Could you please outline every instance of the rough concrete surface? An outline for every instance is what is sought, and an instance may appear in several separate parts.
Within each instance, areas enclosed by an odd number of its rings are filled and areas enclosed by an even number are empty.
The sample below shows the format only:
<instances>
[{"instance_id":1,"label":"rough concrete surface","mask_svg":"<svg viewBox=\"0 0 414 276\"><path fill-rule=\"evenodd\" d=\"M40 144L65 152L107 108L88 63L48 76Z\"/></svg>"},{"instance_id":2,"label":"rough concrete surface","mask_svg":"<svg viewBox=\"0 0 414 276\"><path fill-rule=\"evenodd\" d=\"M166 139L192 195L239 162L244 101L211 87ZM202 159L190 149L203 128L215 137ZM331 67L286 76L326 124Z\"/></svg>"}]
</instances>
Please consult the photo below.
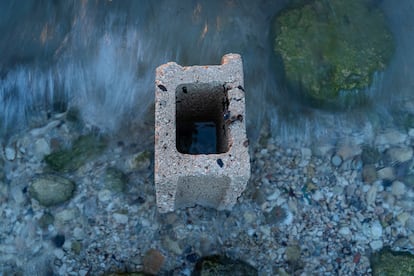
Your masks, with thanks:
<instances>
[{"instance_id":1,"label":"rough concrete surface","mask_svg":"<svg viewBox=\"0 0 414 276\"><path fill-rule=\"evenodd\" d=\"M159 66L156 71L155 92L155 167L154 175L158 210L162 213L169 212L179 208L188 207L198 204L223 210L232 208L245 188L250 176L250 167L245 122L245 102L242 57L237 54L227 54L222 58L221 65L183 67L173 62ZM196 135L204 130L214 134L210 137L206 138L204 134Z\"/></svg>"}]
</instances>

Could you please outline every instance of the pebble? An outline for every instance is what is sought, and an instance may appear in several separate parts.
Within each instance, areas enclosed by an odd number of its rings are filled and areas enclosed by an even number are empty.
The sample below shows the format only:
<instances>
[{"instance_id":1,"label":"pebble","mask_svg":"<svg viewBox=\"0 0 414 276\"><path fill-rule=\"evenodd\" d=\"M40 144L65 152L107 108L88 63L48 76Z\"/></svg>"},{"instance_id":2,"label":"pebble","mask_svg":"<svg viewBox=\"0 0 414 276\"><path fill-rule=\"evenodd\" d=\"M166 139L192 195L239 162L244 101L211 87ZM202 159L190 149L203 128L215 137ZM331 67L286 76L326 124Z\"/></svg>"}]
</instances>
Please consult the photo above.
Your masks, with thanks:
<instances>
[{"instance_id":1,"label":"pebble","mask_svg":"<svg viewBox=\"0 0 414 276\"><path fill-rule=\"evenodd\" d=\"M43 159L44 156L51 153L51 149L48 142L47 142L45 138L40 138L35 142L34 153L35 157L39 160Z\"/></svg>"},{"instance_id":2,"label":"pebble","mask_svg":"<svg viewBox=\"0 0 414 276\"><path fill-rule=\"evenodd\" d=\"M103 202L107 202L111 200L112 196L112 192L111 191L107 189L104 189L98 192L98 197L99 201Z\"/></svg>"},{"instance_id":3,"label":"pebble","mask_svg":"<svg viewBox=\"0 0 414 276\"><path fill-rule=\"evenodd\" d=\"M362 175L364 182L369 183L370 183L374 182L377 178L377 172L374 165L365 165L363 168Z\"/></svg>"},{"instance_id":4,"label":"pebble","mask_svg":"<svg viewBox=\"0 0 414 276\"><path fill-rule=\"evenodd\" d=\"M379 239L382 235L383 229L381 223L378 221L374 221L371 226L371 237L374 239Z\"/></svg>"},{"instance_id":5,"label":"pebble","mask_svg":"<svg viewBox=\"0 0 414 276\"><path fill-rule=\"evenodd\" d=\"M388 130L383 133L378 135L376 138L375 143L378 145L382 145L389 144L393 145L394 144L399 144L404 143L407 137L407 135L396 130Z\"/></svg>"},{"instance_id":6,"label":"pebble","mask_svg":"<svg viewBox=\"0 0 414 276\"><path fill-rule=\"evenodd\" d=\"M411 216L408 212L401 212L401 213L397 215L397 220L404 226L408 220Z\"/></svg>"},{"instance_id":7,"label":"pebble","mask_svg":"<svg viewBox=\"0 0 414 276\"><path fill-rule=\"evenodd\" d=\"M405 184L399 181L393 181L391 188L391 191L393 195L398 196L404 195L406 192Z\"/></svg>"},{"instance_id":8,"label":"pebble","mask_svg":"<svg viewBox=\"0 0 414 276\"><path fill-rule=\"evenodd\" d=\"M366 195L366 201L367 205L373 205L375 202L377 194L377 189L378 191L377 185L373 184L369 189Z\"/></svg>"},{"instance_id":9,"label":"pebble","mask_svg":"<svg viewBox=\"0 0 414 276\"><path fill-rule=\"evenodd\" d=\"M377 170L377 175L378 179L393 180L395 179L394 169L391 167L387 167Z\"/></svg>"},{"instance_id":10,"label":"pebble","mask_svg":"<svg viewBox=\"0 0 414 276\"><path fill-rule=\"evenodd\" d=\"M383 246L383 242L380 240L375 240L371 242L370 241L370 246L373 251L377 251L380 250Z\"/></svg>"},{"instance_id":11,"label":"pebble","mask_svg":"<svg viewBox=\"0 0 414 276\"><path fill-rule=\"evenodd\" d=\"M6 146L4 149L4 153L7 160L10 161L14 161L16 157L16 149L14 147L10 146Z\"/></svg>"},{"instance_id":12,"label":"pebble","mask_svg":"<svg viewBox=\"0 0 414 276\"><path fill-rule=\"evenodd\" d=\"M68 179L57 175L42 175L34 179L28 190L30 196L38 201L42 205L47 207L60 204L72 198L75 188L75 183Z\"/></svg>"},{"instance_id":13,"label":"pebble","mask_svg":"<svg viewBox=\"0 0 414 276\"><path fill-rule=\"evenodd\" d=\"M114 220L119 224L126 224L128 221L128 216L124 214L116 213L114 213L113 216Z\"/></svg>"},{"instance_id":14,"label":"pebble","mask_svg":"<svg viewBox=\"0 0 414 276\"><path fill-rule=\"evenodd\" d=\"M341 156L340 156L336 154L332 156L331 161L332 165L337 166L335 167L339 167L342 163L342 159Z\"/></svg>"},{"instance_id":15,"label":"pebble","mask_svg":"<svg viewBox=\"0 0 414 276\"><path fill-rule=\"evenodd\" d=\"M143 271L146 273L153 275L157 275L160 271L165 259L165 258L161 252L156 249L149 249L145 254L143 258Z\"/></svg>"},{"instance_id":16,"label":"pebble","mask_svg":"<svg viewBox=\"0 0 414 276\"><path fill-rule=\"evenodd\" d=\"M387 154L392 162L397 162L402 163L411 160L413 157L413 148L411 147L395 147L387 150Z\"/></svg>"},{"instance_id":17,"label":"pebble","mask_svg":"<svg viewBox=\"0 0 414 276\"><path fill-rule=\"evenodd\" d=\"M344 236L347 236L351 234L351 231L349 227L345 226L346 227L342 227L339 229L339 233Z\"/></svg>"}]
</instances>

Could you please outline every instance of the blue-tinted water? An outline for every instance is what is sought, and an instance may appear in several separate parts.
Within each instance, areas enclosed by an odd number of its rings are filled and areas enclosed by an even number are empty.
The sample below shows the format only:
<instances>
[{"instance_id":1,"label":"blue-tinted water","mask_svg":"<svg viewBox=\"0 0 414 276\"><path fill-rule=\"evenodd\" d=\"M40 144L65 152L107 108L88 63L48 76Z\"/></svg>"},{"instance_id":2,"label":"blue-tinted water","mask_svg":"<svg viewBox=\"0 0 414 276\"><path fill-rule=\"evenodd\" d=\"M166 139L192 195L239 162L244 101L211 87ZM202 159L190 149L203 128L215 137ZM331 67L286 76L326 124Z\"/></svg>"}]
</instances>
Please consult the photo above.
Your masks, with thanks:
<instances>
[{"instance_id":1,"label":"blue-tinted water","mask_svg":"<svg viewBox=\"0 0 414 276\"><path fill-rule=\"evenodd\" d=\"M247 121L249 136L256 137L265 117L270 118L273 131L292 135L292 129L303 135L317 135L329 132L324 125L325 112L316 112L291 100L275 80L271 56L272 47L269 37L272 17L290 1L286 1L161 1L26 1L22 2L0 1L0 30L2 34L0 45L0 137L7 137L19 130L42 123L51 114L61 112L72 106L78 106L85 121L105 131L113 132L133 121L139 121L148 111L153 102L153 90L154 70L159 65L173 60L182 65L203 64L219 64L222 55L231 52L241 53L244 59L245 83L247 94ZM391 109L410 98L414 87L414 56L411 50L414 43L414 20L411 15L414 10L413 4L410 0L397 1L386 0L378 2L387 16L396 41L396 53L388 69L375 80L372 89L375 94L372 105L363 111L344 113L337 115L338 120L357 121L374 113L392 122Z\"/></svg>"}]
</instances>

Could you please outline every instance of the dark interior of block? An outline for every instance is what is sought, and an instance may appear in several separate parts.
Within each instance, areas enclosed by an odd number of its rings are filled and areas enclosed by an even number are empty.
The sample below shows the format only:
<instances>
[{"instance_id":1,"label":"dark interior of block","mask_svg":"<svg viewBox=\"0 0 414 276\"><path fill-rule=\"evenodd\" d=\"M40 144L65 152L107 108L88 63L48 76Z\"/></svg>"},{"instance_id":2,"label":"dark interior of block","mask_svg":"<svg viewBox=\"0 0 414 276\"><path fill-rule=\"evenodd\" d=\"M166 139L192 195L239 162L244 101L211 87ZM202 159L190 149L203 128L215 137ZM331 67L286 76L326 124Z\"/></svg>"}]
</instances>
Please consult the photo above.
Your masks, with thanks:
<instances>
[{"instance_id":1,"label":"dark interior of block","mask_svg":"<svg viewBox=\"0 0 414 276\"><path fill-rule=\"evenodd\" d=\"M229 148L228 143L228 130L225 122L228 106L228 101L227 92L223 85L219 83L193 83L179 85L176 89L176 148L180 153L189 154L215 154L227 152Z\"/></svg>"}]
</instances>

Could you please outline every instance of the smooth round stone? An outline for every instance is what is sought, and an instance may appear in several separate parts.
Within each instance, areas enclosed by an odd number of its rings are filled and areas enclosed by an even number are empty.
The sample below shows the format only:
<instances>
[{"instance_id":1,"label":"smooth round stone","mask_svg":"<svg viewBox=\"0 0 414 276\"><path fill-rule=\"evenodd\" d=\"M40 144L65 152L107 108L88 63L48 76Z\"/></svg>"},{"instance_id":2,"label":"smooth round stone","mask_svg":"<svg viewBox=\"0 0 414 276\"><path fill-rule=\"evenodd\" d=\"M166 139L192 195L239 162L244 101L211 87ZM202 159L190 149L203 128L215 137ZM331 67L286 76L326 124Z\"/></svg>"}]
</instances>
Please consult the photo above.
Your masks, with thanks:
<instances>
[{"instance_id":1,"label":"smooth round stone","mask_svg":"<svg viewBox=\"0 0 414 276\"><path fill-rule=\"evenodd\" d=\"M396 196L400 196L404 194L405 194L406 190L405 184L399 181L395 181L392 183L391 190L392 194Z\"/></svg>"},{"instance_id":2,"label":"smooth round stone","mask_svg":"<svg viewBox=\"0 0 414 276\"><path fill-rule=\"evenodd\" d=\"M334 154L336 155L332 156L331 161L332 165L337 166L335 167L339 167L342 163L342 158L338 155Z\"/></svg>"},{"instance_id":3,"label":"smooth round stone","mask_svg":"<svg viewBox=\"0 0 414 276\"><path fill-rule=\"evenodd\" d=\"M54 175L42 175L34 180L28 190L30 196L38 201L42 205L47 207L55 205L60 204L72 198L75 188L75 183L68 179L60 176Z\"/></svg>"}]
</instances>

